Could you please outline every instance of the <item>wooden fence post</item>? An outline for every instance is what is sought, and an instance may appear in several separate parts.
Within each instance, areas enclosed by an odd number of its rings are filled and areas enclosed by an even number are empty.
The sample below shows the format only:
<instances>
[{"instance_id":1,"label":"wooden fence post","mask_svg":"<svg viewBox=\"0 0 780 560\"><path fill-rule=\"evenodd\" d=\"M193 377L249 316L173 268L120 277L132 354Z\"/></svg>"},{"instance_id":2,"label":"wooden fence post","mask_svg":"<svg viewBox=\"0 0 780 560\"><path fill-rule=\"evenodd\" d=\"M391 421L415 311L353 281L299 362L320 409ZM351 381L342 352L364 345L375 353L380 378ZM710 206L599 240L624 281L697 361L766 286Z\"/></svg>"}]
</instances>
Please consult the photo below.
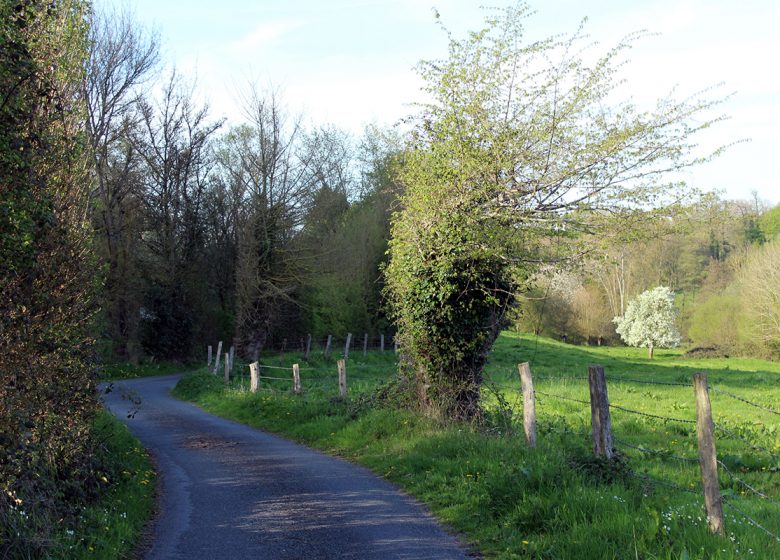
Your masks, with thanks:
<instances>
[{"instance_id":1,"label":"wooden fence post","mask_svg":"<svg viewBox=\"0 0 780 560\"><path fill-rule=\"evenodd\" d=\"M592 433L594 454L598 457L613 458L613 445L608 395L604 369L601 365L590 365L589 370L589 381L592 422Z\"/></svg>"},{"instance_id":2,"label":"wooden fence post","mask_svg":"<svg viewBox=\"0 0 780 560\"><path fill-rule=\"evenodd\" d=\"M222 341L219 341L217 348L215 359L214 369L213 370L213 374L216 375L219 367L220 357L222 346Z\"/></svg>"},{"instance_id":3,"label":"wooden fence post","mask_svg":"<svg viewBox=\"0 0 780 560\"><path fill-rule=\"evenodd\" d=\"M363 350L363 354L365 358L367 356L368 342L368 333L364 333Z\"/></svg>"},{"instance_id":4,"label":"wooden fence post","mask_svg":"<svg viewBox=\"0 0 780 560\"><path fill-rule=\"evenodd\" d=\"M235 350L235 346L231 345L229 353L230 357L230 371L232 374L232 372L234 368Z\"/></svg>"},{"instance_id":5,"label":"wooden fence post","mask_svg":"<svg viewBox=\"0 0 780 560\"><path fill-rule=\"evenodd\" d=\"M209 367L211 366L212 356L212 345L208 345L208 350L207 367Z\"/></svg>"},{"instance_id":6,"label":"wooden fence post","mask_svg":"<svg viewBox=\"0 0 780 560\"><path fill-rule=\"evenodd\" d=\"M309 332L307 338L305 352L304 357L304 361L308 362L310 353L312 336Z\"/></svg>"},{"instance_id":7,"label":"wooden fence post","mask_svg":"<svg viewBox=\"0 0 780 560\"><path fill-rule=\"evenodd\" d=\"M529 363L525 362L518 365L519 372L523 397L523 409L524 429L526 444L531 448L536 448L536 425L535 396L531 371Z\"/></svg>"},{"instance_id":8,"label":"wooden fence post","mask_svg":"<svg viewBox=\"0 0 780 560\"><path fill-rule=\"evenodd\" d=\"M339 390L341 398L345 399L347 396L347 392L346 369L345 360L342 359L337 362L338 369L339 383Z\"/></svg>"},{"instance_id":9,"label":"wooden fence post","mask_svg":"<svg viewBox=\"0 0 780 560\"><path fill-rule=\"evenodd\" d=\"M231 364L230 363L230 357L229 353L225 353L224 358L224 382L226 386L229 385Z\"/></svg>"},{"instance_id":10,"label":"wooden fence post","mask_svg":"<svg viewBox=\"0 0 780 560\"><path fill-rule=\"evenodd\" d=\"M724 517L718 477L716 448L713 433L714 426L712 418L711 403L709 399L707 377L706 373L698 372L693 375L694 390L696 403L697 435L700 464L708 524L712 532L721 535L725 535Z\"/></svg>"},{"instance_id":11,"label":"wooden fence post","mask_svg":"<svg viewBox=\"0 0 780 560\"><path fill-rule=\"evenodd\" d=\"M301 394L301 390L300 371L299 364L293 364L292 368L293 372L293 392L296 394Z\"/></svg>"},{"instance_id":12,"label":"wooden fence post","mask_svg":"<svg viewBox=\"0 0 780 560\"><path fill-rule=\"evenodd\" d=\"M254 362L249 365L250 371L250 391L253 393L257 392L258 388L259 380L259 366L258 362Z\"/></svg>"},{"instance_id":13,"label":"wooden fence post","mask_svg":"<svg viewBox=\"0 0 780 560\"><path fill-rule=\"evenodd\" d=\"M332 335L328 335L324 355L326 358L330 355L332 340Z\"/></svg>"},{"instance_id":14,"label":"wooden fence post","mask_svg":"<svg viewBox=\"0 0 780 560\"><path fill-rule=\"evenodd\" d=\"M385 339L384 334L380 334L380 351L383 353L385 350Z\"/></svg>"},{"instance_id":15,"label":"wooden fence post","mask_svg":"<svg viewBox=\"0 0 780 560\"><path fill-rule=\"evenodd\" d=\"M350 346L351 346L352 333L348 333L345 346L344 357L345 360L348 359Z\"/></svg>"}]
</instances>

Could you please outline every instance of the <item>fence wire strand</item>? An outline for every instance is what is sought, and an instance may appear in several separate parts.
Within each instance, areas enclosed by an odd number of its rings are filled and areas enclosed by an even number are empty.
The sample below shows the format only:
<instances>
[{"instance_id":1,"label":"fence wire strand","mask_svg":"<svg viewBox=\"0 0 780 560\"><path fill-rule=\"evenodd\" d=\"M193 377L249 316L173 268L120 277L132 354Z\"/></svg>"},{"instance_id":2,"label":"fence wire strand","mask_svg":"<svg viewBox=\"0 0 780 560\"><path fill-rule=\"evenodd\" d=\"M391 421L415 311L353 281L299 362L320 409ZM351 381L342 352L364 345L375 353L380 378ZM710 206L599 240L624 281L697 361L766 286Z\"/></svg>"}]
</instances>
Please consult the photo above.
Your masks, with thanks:
<instances>
[{"instance_id":1,"label":"fence wire strand","mask_svg":"<svg viewBox=\"0 0 780 560\"><path fill-rule=\"evenodd\" d=\"M541 391L535 389L534 393L541 395L562 400L575 402L577 403L584 404L590 406L591 402L583 400L545 392Z\"/></svg>"},{"instance_id":2,"label":"fence wire strand","mask_svg":"<svg viewBox=\"0 0 780 560\"><path fill-rule=\"evenodd\" d=\"M714 387L709 387L713 392L724 395L754 407L776 415L780 415L780 411L775 410L759 404L737 395Z\"/></svg>"},{"instance_id":3,"label":"fence wire strand","mask_svg":"<svg viewBox=\"0 0 780 560\"><path fill-rule=\"evenodd\" d=\"M723 501L723 505L733 510L739 514L747 520L751 524L765 532L765 533L779 542L780 542L780 537L760 524L754 519L743 511L735 506L730 500L724 499Z\"/></svg>"},{"instance_id":4,"label":"fence wire strand","mask_svg":"<svg viewBox=\"0 0 780 560\"><path fill-rule=\"evenodd\" d=\"M672 382L655 381L647 380L642 380L631 378L624 378L620 377L608 376L606 378L607 382L613 381L617 382L645 384L649 385L670 386L688 387L692 387L692 384L688 383Z\"/></svg>"},{"instance_id":5,"label":"fence wire strand","mask_svg":"<svg viewBox=\"0 0 780 560\"><path fill-rule=\"evenodd\" d=\"M771 457L775 459L780 459L780 456L773 453L769 450L761 446L757 445L742 437L718 423L714 421L714 427L733 439L740 441L744 443L755 450L761 451L767 454Z\"/></svg>"},{"instance_id":6,"label":"fence wire strand","mask_svg":"<svg viewBox=\"0 0 780 560\"><path fill-rule=\"evenodd\" d=\"M696 489L686 488L675 483L651 477L650 475L630 472L630 476L644 481L648 483L675 489L682 492L694 495L698 497L700 496L702 491L700 487L696 486Z\"/></svg>"},{"instance_id":7,"label":"fence wire strand","mask_svg":"<svg viewBox=\"0 0 780 560\"><path fill-rule=\"evenodd\" d=\"M652 418L666 421L670 421L689 424L696 424L696 420L691 420L664 416L647 413L630 409L617 405L610 403L609 407L628 413Z\"/></svg>"},{"instance_id":8,"label":"fence wire strand","mask_svg":"<svg viewBox=\"0 0 780 560\"><path fill-rule=\"evenodd\" d=\"M749 484L732 473L732 471L720 460L716 461L723 469L728 475L730 479L746 488L754 494L771 503L775 505L780 506L780 502L777 501L758 490Z\"/></svg>"},{"instance_id":9,"label":"fence wire strand","mask_svg":"<svg viewBox=\"0 0 780 560\"><path fill-rule=\"evenodd\" d=\"M674 459L681 462L690 463L698 463L698 459L676 455L670 452L658 451L639 446L636 446L613 436L613 440L623 446L637 450L644 454L666 458Z\"/></svg>"}]
</instances>

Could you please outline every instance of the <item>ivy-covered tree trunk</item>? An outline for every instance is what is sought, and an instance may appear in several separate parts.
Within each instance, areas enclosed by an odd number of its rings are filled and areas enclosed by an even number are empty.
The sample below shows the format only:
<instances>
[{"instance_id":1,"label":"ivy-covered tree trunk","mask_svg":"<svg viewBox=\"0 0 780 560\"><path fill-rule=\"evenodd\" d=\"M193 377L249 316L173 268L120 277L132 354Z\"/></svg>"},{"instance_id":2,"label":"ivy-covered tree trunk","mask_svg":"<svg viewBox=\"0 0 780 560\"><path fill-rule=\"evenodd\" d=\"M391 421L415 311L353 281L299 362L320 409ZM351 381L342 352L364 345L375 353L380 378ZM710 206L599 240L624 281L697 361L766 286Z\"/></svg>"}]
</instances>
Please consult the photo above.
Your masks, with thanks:
<instances>
[{"instance_id":1,"label":"ivy-covered tree trunk","mask_svg":"<svg viewBox=\"0 0 780 560\"><path fill-rule=\"evenodd\" d=\"M660 100L657 111L642 112L629 102L613 101L623 54L639 36L633 35L593 60L582 60L582 53L593 49L580 30L567 37L524 43L525 21L531 10L524 4L489 13L483 28L458 41L450 35L448 58L419 64L430 102L421 106L399 176L405 190L393 221L385 293L400 336L405 364L419 400L452 418L467 419L479 415L479 392L485 360L499 332L504 312L539 263L572 258L583 250L582 233L602 233L622 216L636 216L680 200L686 194L679 183L665 181L664 175L707 160L710 154L690 154L693 135L720 119L699 115L719 102L695 97L679 102L672 99Z\"/></svg>"}]
</instances>

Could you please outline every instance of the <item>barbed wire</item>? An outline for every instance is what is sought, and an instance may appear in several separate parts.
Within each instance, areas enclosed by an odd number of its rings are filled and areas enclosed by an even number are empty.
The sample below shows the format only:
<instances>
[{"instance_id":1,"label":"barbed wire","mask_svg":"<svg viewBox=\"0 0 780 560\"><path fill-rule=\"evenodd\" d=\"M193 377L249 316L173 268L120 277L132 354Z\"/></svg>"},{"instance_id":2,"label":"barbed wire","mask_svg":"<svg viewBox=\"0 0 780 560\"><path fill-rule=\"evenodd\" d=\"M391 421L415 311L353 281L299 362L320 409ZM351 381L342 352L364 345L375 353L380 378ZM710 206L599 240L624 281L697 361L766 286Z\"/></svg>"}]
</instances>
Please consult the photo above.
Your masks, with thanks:
<instances>
[{"instance_id":1,"label":"barbed wire","mask_svg":"<svg viewBox=\"0 0 780 560\"><path fill-rule=\"evenodd\" d=\"M521 388L516 386L508 385L509 384L495 382L491 380L485 380L491 385L497 387L506 389L512 391L521 392Z\"/></svg>"},{"instance_id":2,"label":"barbed wire","mask_svg":"<svg viewBox=\"0 0 780 560\"><path fill-rule=\"evenodd\" d=\"M758 408L776 415L780 415L780 411L777 411L759 404L737 395L711 386L710 389L715 392L729 397L737 400L754 407Z\"/></svg>"},{"instance_id":3,"label":"barbed wire","mask_svg":"<svg viewBox=\"0 0 780 560\"><path fill-rule=\"evenodd\" d=\"M717 462L723 469L728 475L730 479L740 484L744 487L751 491L751 492L765 500L778 506L780 506L780 502L777 501L756 489L748 483L736 476L732 472L721 460L717 460Z\"/></svg>"},{"instance_id":4,"label":"barbed wire","mask_svg":"<svg viewBox=\"0 0 780 560\"><path fill-rule=\"evenodd\" d=\"M669 452L654 450L639 446L636 446L616 437L613 434L613 441L618 443L623 446L637 450L644 454L663 457L664 458L669 458L688 463L698 463L698 459L680 456Z\"/></svg>"},{"instance_id":5,"label":"barbed wire","mask_svg":"<svg viewBox=\"0 0 780 560\"><path fill-rule=\"evenodd\" d=\"M776 455L766 448L755 444L742 437L730 430L724 427L720 424L716 422L713 422L715 428L726 434L728 436L736 440L740 441L744 443L755 450L761 451L776 459L780 459L780 456Z\"/></svg>"},{"instance_id":6,"label":"barbed wire","mask_svg":"<svg viewBox=\"0 0 780 560\"><path fill-rule=\"evenodd\" d=\"M630 383L634 383L651 385L668 386L692 387L692 384L688 383L672 382L657 381L643 380L632 378L615 377L610 375L606 377L607 382L612 381Z\"/></svg>"},{"instance_id":7,"label":"barbed wire","mask_svg":"<svg viewBox=\"0 0 780 560\"><path fill-rule=\"evenodd\" d=\"M747 520L751 524L765 532L765 533L779 542L780 542L780 536L772 532L760 524L754 519L743 511L731 503L731 500L724 498L722 501L723 505L735 511Z\"/></svg>"},{"instance_id":8,"label":"barbed wire","mask_svg":"<svg viewBox=\"0 0 780 560\"><path fill-rule=\"evenodd\" d=\"M629 471L629 475L635 478L642 480L651 484L655 484L668 487L673 488L679 491L694 495L698 497L701 493L701 489L697 486L695 486L696 490L690 488L686 488L672 482L654 478L646 474L640 474Z\"/></svg>"},{"instance_id":9,"label":"barbed wire","mask_svg":"<svg viewBox=\"0 0 780 560\"><path fill-rule=\"evenodd\" d=\"M681 423L692 424L696 424L696 420L691 420L664 416L647 413L630 409L617 405L610 403L609 407L628 413L662 420L667 421L672 421Z\"/></svg>"},{"instance_id":10,"label":"barbed wire","mask_svg":"<svg viewBox=\"0 0 780 560\"><path fill-rule=\"evenodd\" d=\"M591 402L578 399L564 396L545 392L541 391L535 389L535 393L552 398L555 398L563 400L575 402L586 405L590 406Z\"/></svg>"}]
</instances>

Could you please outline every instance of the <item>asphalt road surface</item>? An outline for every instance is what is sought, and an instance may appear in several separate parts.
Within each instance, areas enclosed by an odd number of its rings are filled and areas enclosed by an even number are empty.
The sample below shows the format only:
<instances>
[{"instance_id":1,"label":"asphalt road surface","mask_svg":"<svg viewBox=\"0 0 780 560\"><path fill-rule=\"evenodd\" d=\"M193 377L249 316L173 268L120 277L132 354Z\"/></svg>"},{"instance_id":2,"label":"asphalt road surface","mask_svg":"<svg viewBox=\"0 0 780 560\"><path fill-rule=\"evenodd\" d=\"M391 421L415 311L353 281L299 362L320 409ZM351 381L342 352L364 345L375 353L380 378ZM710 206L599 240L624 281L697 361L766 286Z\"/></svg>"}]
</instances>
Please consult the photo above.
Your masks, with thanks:
<instances>
[{"instance_id":1,"label":"asphalt road surface","mask_svg":"<svg viewBox=\"0 0 780 560\"><path fill-rule=\"evenodd\" d=\"M258 430L207 414L193 405L179 401L168 394L181 375L115 382L113 391L104 397L105 405L124 421L153 455L159 470L161 489L160 509L146 559L265 559L270 560L401 559L408 560L465 559L469 557L454 537L443 531L421 505L369 471ZM138 410L132 418L127 418L128 412Z\"/></svg>"}]
</instances>

